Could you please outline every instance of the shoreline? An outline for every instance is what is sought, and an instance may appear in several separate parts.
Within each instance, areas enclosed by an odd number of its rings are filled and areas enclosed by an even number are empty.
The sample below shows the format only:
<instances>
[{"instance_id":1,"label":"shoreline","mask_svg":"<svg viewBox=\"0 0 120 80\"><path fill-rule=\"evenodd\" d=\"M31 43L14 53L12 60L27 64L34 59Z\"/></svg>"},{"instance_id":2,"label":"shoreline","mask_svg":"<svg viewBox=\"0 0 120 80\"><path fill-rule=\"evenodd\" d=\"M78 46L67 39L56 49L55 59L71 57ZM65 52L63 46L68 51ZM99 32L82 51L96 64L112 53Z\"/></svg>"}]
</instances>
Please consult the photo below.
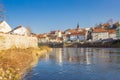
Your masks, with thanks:
<instances>
[{"instance_id":1,"label":"shoreline","mask_svg":"<svg viewBox=\"0 0 120 80\"><path fill-rule=\"evenodd\" d=\"M48 45L49 47L54 48L120 48L120 43L118 44L114 43L116 44L110 43L104 43L106 44L100 43L85 43L83 44L79 43L75 43L71 44L73 43L69 44L65 44L61 43L59 44L53 44L55 45L51 44L53 45Z\"/></svg>"},{"instance_id":2,"label":"shoreline","mask_svg":"<svg viewBox=\"0 0 120 80\"><path fill-rule=\"evenodd\" d=\"M19 49L15 49L3 50L0 51L0 80L22 80L24 76L24 74L36 64L37 64L38 60L46 53L52 50L51 48L44 46L42 46L38 48Z\"/></svg>"}]
</instances>

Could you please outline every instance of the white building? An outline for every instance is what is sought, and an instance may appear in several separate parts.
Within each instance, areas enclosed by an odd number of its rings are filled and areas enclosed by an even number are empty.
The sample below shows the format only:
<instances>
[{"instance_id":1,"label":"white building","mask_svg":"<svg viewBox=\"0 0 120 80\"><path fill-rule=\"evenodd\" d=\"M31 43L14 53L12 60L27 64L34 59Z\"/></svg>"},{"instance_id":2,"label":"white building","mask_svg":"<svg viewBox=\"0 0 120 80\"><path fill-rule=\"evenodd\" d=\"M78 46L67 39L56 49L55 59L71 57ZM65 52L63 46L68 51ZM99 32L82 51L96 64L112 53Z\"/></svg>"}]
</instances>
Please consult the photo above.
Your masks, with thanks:
<instances>
[{"instance_id":1,"label":"white building","mask_svg":"<svg viewBox=\"0 0 120 80\"><path fill-rule=\"evenodd\" d=\"M108 30L109 34L109 38L116 39L117 39L116 34L116 30L114 29L110 29L112 30Z\"/></svg>"},{"instance_id":2,"label":"white building","mask_svg":"<svg viewBox=\"0 0 120 80\"><path fill-rule=\"evenodd\" d=\"M12 34L20 35L27 36L28 36L28 30L26 28L22 26L20 26L16 27L16 28L12 30Z\"/></svg>"},{"instance_id":3,"label":"white building","mask_svg":"<svg viewBox=\"0 0 120 80\"><path fill-rule=\"evenodd\" d=\"M38 38L38 43L45 43L49 42L49 39L46 34L40 34L36 37Z\"/></svg>"},{"instance_id":4,"label":"white building","mask_svg":"<svg viewBox=\"0 0 120 80\"><path fill-rule=\"evenodd\" d=\"M55 31L55 35L58 37L62 37L62 31L58 30L59 31Z\"/></svg>"},{"instance_id":5,"label":"white building","mask_svg":"<svg viewBox=\"0 0 120 80\"><path fill-rule=\"evenodd\" d=\"M8 25L6 21L1 21L0 24L0 32L6 33L11 31L12 30L10 26Z\"/></svg>"},{"instance_id":6,"label":"white building","mask_svg":"<svg viewBox=\"0 0 120 80\"><path fill-rule=\"evenodd\" d=\"M85 39L86 30L82 29L79 29L79 31L76 29L70 29L65 32L67 36L67 40L70 41L68 40L77 41L75 40L80 41L84 41Z\"/></svg>"},{"instance_id":7,"label":"white building","mask_svg":"<svg viewBox=\"0 0 120 80\"><path fill-rule=\"evenodd\" d=\"M102 28L95 28L94 30L93 28L92 36L92 40L95 41L105 39L109 38L109 34L108 31Z\"/></svg>"}]
</instances>

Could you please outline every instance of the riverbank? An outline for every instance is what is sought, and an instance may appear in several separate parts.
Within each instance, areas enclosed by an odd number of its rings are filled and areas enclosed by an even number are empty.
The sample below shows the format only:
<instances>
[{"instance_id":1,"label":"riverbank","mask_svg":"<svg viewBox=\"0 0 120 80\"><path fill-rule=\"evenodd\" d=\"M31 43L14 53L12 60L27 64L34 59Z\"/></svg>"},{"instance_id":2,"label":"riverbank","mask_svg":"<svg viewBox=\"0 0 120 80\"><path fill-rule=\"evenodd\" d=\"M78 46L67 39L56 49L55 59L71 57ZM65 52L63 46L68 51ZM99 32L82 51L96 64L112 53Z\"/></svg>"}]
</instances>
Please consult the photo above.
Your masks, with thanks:
<instances>
[{"instance_id":1,"label":"riverbank","mask_svg":"<svg viewBox=\"0 0 120 80\"><path fill-rule=\"evenodd\" d=\"M28 69L34 65L36 64L40 57L42 57L46 52L51 51L51 48L44 46L40 46L42 47L36 48L21 49L17 49L1 50L0 53L0 80L20 80L23 75L26 71Z\"/></svg>"},{"instance_id":2,"label":"riverbank","mask_svg":"<svg viewBox=\"0 0 120 80\"><path fill-rule=\"evenodd\" d=\"M47 45L53 48L61 48L66 47L79 48L84 47L85 48L89 48L87 47L92 48L96 47L99 48L120 48L120 40L114 40L116 41L108 42L92 42L78 43L80 42L76 43L71 43L73 42L69 43L59 43L45 44L46 45Z\"/></svg>"}]
</instances>

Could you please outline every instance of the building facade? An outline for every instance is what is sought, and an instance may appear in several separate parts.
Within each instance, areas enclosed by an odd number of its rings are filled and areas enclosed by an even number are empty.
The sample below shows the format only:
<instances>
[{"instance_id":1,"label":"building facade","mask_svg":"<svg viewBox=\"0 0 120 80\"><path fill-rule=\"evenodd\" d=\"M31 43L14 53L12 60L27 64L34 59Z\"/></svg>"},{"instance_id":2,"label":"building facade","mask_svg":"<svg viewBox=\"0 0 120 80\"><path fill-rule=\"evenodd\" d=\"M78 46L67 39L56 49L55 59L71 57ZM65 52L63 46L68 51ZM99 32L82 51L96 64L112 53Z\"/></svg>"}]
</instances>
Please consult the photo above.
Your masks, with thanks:
<instances>
[{"instance_id":1,"label":"building facade","mask_svg":"<svg viewBox=\"0 0 120 80\"><path fill-rule=\"evenodd\" d=\"M19 26L17 27L11 31L11 34L21 35L24 36L28 36L28 31L25 27L21 26Z\"/></svg>"},{"instance_id":2,"label":"building facade","mask_svg":"<svg viewBox=\"0 0 120 80\"><path fill-rule=\"evenodd\" d=\"M105 39L109 38L109 34L108 31L102 28L95 28L94 30L93 28L92 36L92 40L95 41Z\"/></svg>"},{"instance_id":3,"label":"building facade","mask_svg":"<svg viewBox=\"0 0 120 80\"><path fill-rule=\"evenodd\" d=\"M111 29L107 31L109 32L109 38L116 39L117 39L116 34L117 31L115 29Z\"/></svg>"}]
</instances>

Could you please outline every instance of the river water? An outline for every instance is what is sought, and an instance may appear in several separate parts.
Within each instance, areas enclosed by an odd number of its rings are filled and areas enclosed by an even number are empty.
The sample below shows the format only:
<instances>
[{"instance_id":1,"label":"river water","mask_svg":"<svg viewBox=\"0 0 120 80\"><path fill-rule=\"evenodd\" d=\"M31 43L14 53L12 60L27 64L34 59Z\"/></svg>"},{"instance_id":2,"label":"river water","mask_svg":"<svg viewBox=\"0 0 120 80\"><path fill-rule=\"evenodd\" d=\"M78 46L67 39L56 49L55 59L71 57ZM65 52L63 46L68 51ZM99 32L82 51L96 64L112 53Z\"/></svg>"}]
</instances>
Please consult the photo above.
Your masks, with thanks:
<instances>
[{"instance_id":1,"label":"river water","mask_svg":"<svg viewBox=\"0 0 120 80\"><path fill-rule=\"evenodd\" d=\"M25 75L24 80L120 80L120 48L54 48L52 52L48 53L43 57L45 58L40 59L39 63L35 66L32 69L32 70Z\"/></svg>"}]
</instances>

